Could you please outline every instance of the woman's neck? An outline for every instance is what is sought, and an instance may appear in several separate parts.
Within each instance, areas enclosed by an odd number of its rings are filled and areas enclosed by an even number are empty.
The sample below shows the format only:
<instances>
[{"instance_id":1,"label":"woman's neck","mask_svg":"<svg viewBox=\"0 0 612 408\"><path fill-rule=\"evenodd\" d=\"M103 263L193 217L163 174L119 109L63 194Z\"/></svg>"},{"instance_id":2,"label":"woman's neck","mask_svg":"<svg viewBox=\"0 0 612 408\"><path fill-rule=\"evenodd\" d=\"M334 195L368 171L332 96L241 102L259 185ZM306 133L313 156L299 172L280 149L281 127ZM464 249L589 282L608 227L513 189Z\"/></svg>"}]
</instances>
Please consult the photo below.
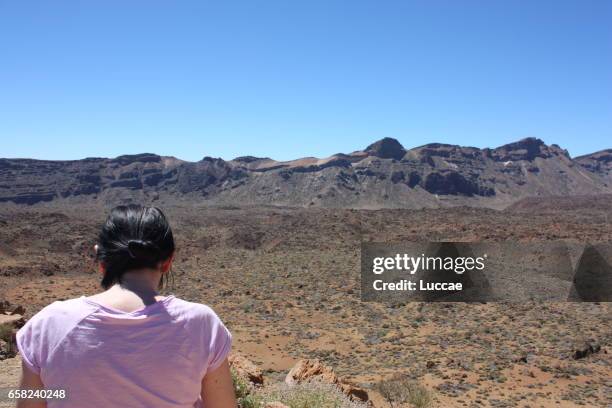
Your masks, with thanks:
<instances>
[{"instance_id":1,"label":"woman's neck","mask_svg":"<svg viewBox=\"0 0 612 408\"><path fill-rule=\"evenodd\" d=\"M161 275L155 271L136 271L125 273L122 277L122 282L114 285L104 292L90 298L103 305L112 307L127 312L131 312L154 303L162 298L158 293L157 289Z\"/></svg>"},{"instance_id":2,"label":"woman's neck","mask_svg":"<svg viewBox=\"0 0 612 408\"><path fill-rule=\"evenodd\" d=\"M143 303L148 305L157 301L156 297L158 296L158 287L161 277L159 272L151 270L153 271L134 271L128 272L123 275L120 283L116 285L120 290L132 292L142 299Z\"/></svg>"}]
</instances>

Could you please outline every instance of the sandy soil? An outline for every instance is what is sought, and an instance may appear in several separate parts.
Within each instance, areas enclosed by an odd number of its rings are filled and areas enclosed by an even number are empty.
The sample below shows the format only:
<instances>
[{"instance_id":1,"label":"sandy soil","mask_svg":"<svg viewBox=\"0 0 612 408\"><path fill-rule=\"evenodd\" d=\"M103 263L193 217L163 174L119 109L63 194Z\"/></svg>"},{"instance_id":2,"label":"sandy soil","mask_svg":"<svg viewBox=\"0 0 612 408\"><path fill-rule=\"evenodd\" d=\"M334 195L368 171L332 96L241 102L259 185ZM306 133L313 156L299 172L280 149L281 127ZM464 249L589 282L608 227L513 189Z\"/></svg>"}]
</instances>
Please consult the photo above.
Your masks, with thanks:
<instances>
[{"instance_id":1,"label":"sandy soil","mask_svg":"<svg viewBox=\"0 0 612 408\"><path fill-rule=\"evenodd\" d=\"M225 321L235 336L234 348L261 366L269 379L281 379L298 358L318 358L334 368L338 374L371 390L377 381L401 372L435 390L438 407L609 407L612 403L612 306L608 303L539 303L505 304L413 303L397 306L361 302L359 295L359 247L361 240L397 242L404 240L565 240L573 242L612 241L612 228L608 220L612 209L567 208L522 214L473 209L356 211L352 210L298 210L274 208L216 209L174 207L166 210L174 226L179 249L174 270L174 285L167 290L187 299L210 304ZM92 249L104 212L97 208L50 208L8 209L0 210L0 298L25 306L29 316L51 301L95 293L99 276L92 262ZM602 351L577 361L571 357L576 343L590 338L602 345ZM18 364L15 360L0 361L0 384L15 382Z\"/></svg>"}]
</instances>

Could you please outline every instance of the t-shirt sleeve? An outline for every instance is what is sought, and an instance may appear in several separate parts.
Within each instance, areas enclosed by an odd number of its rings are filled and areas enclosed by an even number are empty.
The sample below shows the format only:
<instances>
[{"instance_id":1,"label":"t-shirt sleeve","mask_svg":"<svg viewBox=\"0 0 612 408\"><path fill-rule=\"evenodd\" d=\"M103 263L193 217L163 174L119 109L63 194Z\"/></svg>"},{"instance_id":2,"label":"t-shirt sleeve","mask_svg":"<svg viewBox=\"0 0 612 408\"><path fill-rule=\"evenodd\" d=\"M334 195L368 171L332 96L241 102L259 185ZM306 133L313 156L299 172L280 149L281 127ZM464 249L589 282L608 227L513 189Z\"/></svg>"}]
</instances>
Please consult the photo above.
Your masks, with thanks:
<instances>
[{"instance_id":1,"label":"t-shirt sleeve","mask_svg":"<svg viewBox=\"0 0 612 408\"><path fill-rule=\"evenodd\" d=\"M219 367L227 357L231 349L232 341L232 336L230 332L215 314L211 320L211 333L209 349L209 356L208 371L211 371Z\"/></svg>"},{"instance_id":2,"label":"t-shirt sleeve","mask_svg":"<svg viewBox=\"0 0 612 408\"><path fill-rule=\"evenodd\" d=\"M81 305L82 299L73 299L67 301L59 302L55 302L45 307L31 318L27 322L17 333L16 338L17 346L22 358L23 364L32 371L38 374L45 370L47 362L50 356L62 340L74 327L83 317L91 313L91 310Z\"/></svg>"},{"instance_id":3,"label":"t-shirt sleeve","mask_svg":"<svg viewBox=\"0 0 612 408\"><path fill-rule=\"evenodd\" d=\"M25 366L33 372L40 374L42 357L41 355L41 335L39 322L39 318L35 316L26 323L16 334L16 343L21 356L22 361Z\"/></svg>"}]
</instances>

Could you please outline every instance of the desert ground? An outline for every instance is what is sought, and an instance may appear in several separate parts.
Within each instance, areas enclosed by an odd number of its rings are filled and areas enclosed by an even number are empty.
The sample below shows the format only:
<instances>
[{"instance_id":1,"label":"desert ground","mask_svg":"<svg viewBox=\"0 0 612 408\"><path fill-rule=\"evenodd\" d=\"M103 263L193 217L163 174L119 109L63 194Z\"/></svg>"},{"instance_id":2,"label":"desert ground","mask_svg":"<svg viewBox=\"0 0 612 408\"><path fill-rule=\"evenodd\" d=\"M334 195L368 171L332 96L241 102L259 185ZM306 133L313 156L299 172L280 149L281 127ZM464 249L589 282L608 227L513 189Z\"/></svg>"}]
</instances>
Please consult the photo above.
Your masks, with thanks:
<instances>
[{"instance_id":1,"label":"desert ground","mask_svg":"<svg viewBox=\"0 0 612 408\"><path fill-rule=\"evenodd\" d=\"M174 228L178 249L171 284L165 292L212 306L234 334L234 349L260 366L270 381L280 381L299 358L317 358L334 369L338 375L371 391L375 406L387 406L375 390L376 383L401 372L435 392L435 407L612 407L612 304L606 303L412 303L396 305L361 302L359 281L360 245L362 241L399 242L403 240L454 241L529 241L612 242L612 205L607 201L570 202L518 205L507 211L467 208L410 210L297 209L272 207L235 207L211 208L176 204L164 208ZM52 301L92 294L99 290L99 276L93 260L93 246L106 209L92 205L68 207L57 205L22 207L9 205L0 208L0 299L25 307L26 319ZM16 384L19 370L18 357L0 360L0 388ZM599 351L577 360L572 356L586 342L599 345Z\"/></svg>"}]
</instances>

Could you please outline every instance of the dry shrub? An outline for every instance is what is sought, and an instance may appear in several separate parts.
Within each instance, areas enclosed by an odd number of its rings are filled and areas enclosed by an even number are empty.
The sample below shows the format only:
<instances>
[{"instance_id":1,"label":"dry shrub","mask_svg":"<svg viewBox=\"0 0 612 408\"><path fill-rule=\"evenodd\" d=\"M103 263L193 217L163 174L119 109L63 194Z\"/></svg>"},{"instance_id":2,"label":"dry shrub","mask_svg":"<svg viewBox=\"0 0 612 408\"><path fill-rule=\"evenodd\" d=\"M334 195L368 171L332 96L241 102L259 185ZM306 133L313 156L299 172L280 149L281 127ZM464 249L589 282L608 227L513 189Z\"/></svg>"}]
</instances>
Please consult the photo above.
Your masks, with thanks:
<instances>
[{"instance_id":1,"label":"dry shrub","mask_svg":"<svg viewBox=\"0 0 612 408\"><path fill-rule=\"evenodd\" d=\"M11 325L7 324L0 324L0 339L1 343L0 350L0 359L11 357L15 356L17 352L17 348L14 342L14 329Z\"/></svg>"},{"instance_id":2,"label":"dry shrub","mask_svg":"<svg viewBox=\"0 0 612 408\"><path fill-rule=\"evenodd\" d=\"M353 401L347 396L335 385L318 381L309 381L290 386L282 384L267 390L261 396L265 402L273 402L277 401L282 403L290 408L365 408L369 406L366 403Z\"/></svg>"},{"instance_id":3,"label":"dry shrub","mask_svg":"<svg viewBox=\"0 0 612 408\"><path fill-rule=\"evenodd\" d=\"M430 408L433 404L433 392L421 385L405 376L399 375L387 380L383 380L378 383L376 387L377 391L388 401L391 407L398 407L404 404L409 404L415 408Z\"/></svg>"}]
</instances>

